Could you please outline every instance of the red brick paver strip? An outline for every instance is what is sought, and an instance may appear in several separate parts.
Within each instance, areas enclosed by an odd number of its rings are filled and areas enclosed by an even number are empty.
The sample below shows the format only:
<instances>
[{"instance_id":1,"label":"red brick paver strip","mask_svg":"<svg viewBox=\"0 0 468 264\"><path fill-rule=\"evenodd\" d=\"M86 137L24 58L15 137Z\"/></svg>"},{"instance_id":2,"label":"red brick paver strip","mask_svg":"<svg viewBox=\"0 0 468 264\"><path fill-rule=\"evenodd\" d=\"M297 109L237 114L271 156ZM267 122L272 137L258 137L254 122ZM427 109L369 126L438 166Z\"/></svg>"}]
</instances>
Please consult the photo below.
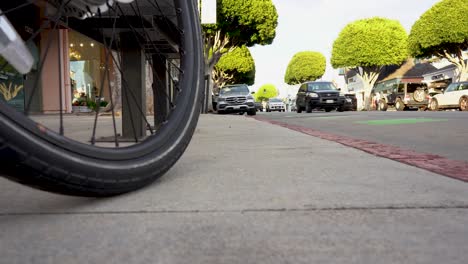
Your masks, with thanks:
<instances>
[{"instance_id":1,"label":"red brick paver strip","mask_svg":"<svg viewBox=\"0 0 468 264\"><path fill-rule=\"evenodd\" d=\"M346 146L352 147L377 156L393 160L449 177L466 182L468 182L468 162L464 161L452 160L446 158L438 155L417 152L394 146L343 136L317 130L296 125L293 125L282 122L269 120L259 117L253 117L257 120L280 126L309 135L323 139L339 143Z\"/></svg>"}]
</instances>

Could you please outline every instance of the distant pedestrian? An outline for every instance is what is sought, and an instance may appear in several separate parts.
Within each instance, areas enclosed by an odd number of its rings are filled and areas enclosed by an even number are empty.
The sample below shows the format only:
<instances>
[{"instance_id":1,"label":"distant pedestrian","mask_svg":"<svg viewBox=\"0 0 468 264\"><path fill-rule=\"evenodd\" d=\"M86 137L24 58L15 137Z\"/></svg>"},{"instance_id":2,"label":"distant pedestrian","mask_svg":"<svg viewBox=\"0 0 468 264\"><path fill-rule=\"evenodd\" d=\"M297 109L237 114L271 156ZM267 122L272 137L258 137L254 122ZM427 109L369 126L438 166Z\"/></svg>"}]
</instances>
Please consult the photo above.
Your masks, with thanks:
<instances>
[{"instance_id":1,"label":"distant pedestrian","mask_svg":"<svg viewBox=\"0 0 468 264\"><path fill-rule=\"evenodd\" d=\"M266 106L267 104L265 100L262 100L262 105L263 111L266 111Z\"/></svg>"},{"instance_id":2,"label":"distant pedestrian","mask_svg":"<svg viewBox=\"0 0 468 264\"><path fill-rule=\"evenodd\" d=\"M381 97L381 95L379 92L375 94L375 106L377 110L379 110L378 108Z\"/></svg>"}]
</instances>

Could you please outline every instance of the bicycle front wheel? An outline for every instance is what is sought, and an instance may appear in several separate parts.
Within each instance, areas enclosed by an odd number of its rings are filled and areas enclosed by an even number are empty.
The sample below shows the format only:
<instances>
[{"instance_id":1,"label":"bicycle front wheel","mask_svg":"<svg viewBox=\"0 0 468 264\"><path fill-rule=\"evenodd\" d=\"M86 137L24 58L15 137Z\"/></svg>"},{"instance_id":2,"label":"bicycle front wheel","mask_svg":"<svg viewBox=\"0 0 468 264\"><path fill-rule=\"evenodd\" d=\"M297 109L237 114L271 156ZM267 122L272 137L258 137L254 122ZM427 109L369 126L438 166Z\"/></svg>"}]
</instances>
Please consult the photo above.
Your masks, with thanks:
<instances>
[{"instance_id":1,"label":"bicycle front wheel","mask_svg":"<svg viewBox=\"0 0 468 264\"><path fill-rule=\"evenodd\" d=\"M203 60L198 9L195 1L175 0L146 0L104 1L99 5L82 4L100 1L41 0L35 1L4 1L0 4L1 16L8 19L21 36L35 59L34 69L20 78L14 78L14 70L2 59L0 66L0 157L2 162L0 173L8 178L33 187L69 195L92 196L111 196L131 191L149 184L169 170L183 153L190 141L197 123L203 96L202 81ZM31 23L37 26L25 26L18 18L24 18L25 12L32 15ZM23 102L18 108L18 100Z\"/></svg>"}]
</instances>

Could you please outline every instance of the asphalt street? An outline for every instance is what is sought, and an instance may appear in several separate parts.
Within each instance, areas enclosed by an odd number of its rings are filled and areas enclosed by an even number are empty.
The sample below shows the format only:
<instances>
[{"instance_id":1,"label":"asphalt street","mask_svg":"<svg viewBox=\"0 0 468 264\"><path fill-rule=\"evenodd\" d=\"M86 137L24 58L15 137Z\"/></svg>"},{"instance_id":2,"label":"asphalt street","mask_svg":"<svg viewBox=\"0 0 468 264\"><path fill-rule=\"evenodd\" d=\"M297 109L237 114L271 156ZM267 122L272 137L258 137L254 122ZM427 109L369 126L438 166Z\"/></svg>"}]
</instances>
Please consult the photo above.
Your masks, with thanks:
<instances>
[{"instance_id":1,"label":"asphalt street","mask_svg":"<svg viewBox=\"0 0 468 264\"><path fill-rule=\"evenodd\" d=\"M400 147L417 152L437 154L453 160L468 161L468 112L452 111L435 112L427 111L382 112L373 111L369 112L333 112L327 113L323 112L303 113L299 114L295 112L279 113L259 113L258 116L269 120L280 121L288 124L301 126L338 135L356 138Z\"/></svg>"}]
</instances>

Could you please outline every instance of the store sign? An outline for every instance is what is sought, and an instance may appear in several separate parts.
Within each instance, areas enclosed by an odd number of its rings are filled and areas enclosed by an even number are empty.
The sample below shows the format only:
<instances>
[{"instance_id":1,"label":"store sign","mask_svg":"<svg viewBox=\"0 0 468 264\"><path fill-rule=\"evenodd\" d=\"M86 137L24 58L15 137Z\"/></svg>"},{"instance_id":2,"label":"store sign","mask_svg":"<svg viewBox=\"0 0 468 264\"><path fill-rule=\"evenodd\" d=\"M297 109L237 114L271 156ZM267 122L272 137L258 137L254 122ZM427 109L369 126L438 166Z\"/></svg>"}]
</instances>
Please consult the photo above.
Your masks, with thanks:
<instances>
[{"instance_id":1,"label":"store sign","mask_svg":"<svg viewBox=\"0 0 468 264\"><path fill-rule=\"evenodd\" d=\"M203 24L216 24L217 22L217 17L216 13L217 7L217 1L215 0L200 0L199 5L200 10L201 22Z\"/></svg>"},{"instance_id":2,"label":"store sign","mask_svg":"<svg viewBox=\"0 0 468 264\"><path fill-rule=\"evenodd\" d=\"M23 112L25 107L24 102L25 97L24 92L24 83L23 76L13 71L5 71L0 73L0 100L5 101L17 110Z\"/></svg>"}]
</instances>

